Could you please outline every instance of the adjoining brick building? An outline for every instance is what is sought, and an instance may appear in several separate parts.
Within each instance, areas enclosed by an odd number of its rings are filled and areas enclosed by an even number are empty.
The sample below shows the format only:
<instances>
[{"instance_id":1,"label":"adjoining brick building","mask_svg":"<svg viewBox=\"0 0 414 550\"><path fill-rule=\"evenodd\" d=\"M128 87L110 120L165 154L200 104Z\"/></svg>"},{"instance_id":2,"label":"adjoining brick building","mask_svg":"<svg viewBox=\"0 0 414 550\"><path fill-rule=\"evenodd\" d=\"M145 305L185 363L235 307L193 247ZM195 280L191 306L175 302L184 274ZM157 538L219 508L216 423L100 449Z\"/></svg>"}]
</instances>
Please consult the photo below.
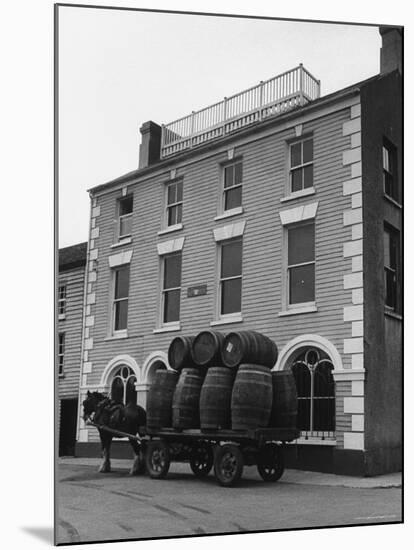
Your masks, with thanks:
<instances>
[{"instance_id":1,"label":"adjoining brick building","mask_svg":"<svg viewBox=\"0 0 414 550\"><path fill-rule=\"evenodd\" d=\"M79 382L81 363L82 332L84 301L85 269L87 254L87 242L59 249L58 299L57 303L58 325L57 360L58 394L58 425L59 455L73 455L75 448L78 407Z\"/></svg>"},{"instance_id":2,"label":"adjoining brick building","mask_svg":"<svg viewBox=\"0 0 414 550\"><path fill-rule=\"evenodd\" d=\"M402 142L401 29L386 27L380 30L383 37L380 74L324 97L319 97L319 81L301 66L208 108L161 127L151 121L142 125L139 169L90 190L91 208L80 400L88 390L110 391L115 399L145 404L149 384L156 368L170 368L167 357L168 344L176 334L190 335L210 327L225 332L250 329L260 331L276 341L280 353L275 369L293 369L299 393L299 424L301 436L288 454L290 466L341 473L373 475L401 468L402 305L401 294ZM77 454L99 453L98 434L78 419Z\"/></svg>"}]
</instances>

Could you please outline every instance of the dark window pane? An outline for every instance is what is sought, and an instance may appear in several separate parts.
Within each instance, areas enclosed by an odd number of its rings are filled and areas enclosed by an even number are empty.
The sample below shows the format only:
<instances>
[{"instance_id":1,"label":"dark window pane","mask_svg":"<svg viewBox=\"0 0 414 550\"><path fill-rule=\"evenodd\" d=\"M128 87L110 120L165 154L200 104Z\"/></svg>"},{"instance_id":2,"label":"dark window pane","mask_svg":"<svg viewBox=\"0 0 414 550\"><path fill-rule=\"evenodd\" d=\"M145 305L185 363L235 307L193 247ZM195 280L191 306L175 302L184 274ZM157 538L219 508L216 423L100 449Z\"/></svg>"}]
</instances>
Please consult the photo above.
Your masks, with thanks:
<instances>
[{"instance_id":1,"label":"dark window pane","mask_svg":"<svg viewBox=\"0 0 414 550\"><path fill-rule=\"evenodd\" d=\"M179 321L180 307L180 290L175 290L171 291L164 292L164 313L163 322L166 323L170 322Z\"/></svg>"},{"instance_id":2,"label":"dark window pane","mask_svg":"<svg viewBox=\"0 0 414 550\"><path fill-rule=\"evenodd\" d=\"M303 163L312 162L313 160L313 139L309 139L303 142Z\"/></svg>"},{"instance_id":3,"label":"dark window pane","mask_svg":"<svg viewBox=\"0 0 414 550\"><path fill-rule=\"evenodd\" d=\"M314 223L311 224L303 225L289 229L288 232L288 266L312 261L314 261L315 256L314 245L315 238L314 233Z\"/></svg>"},{"instance_id":4,"label":"dark window pane","mask_svg":"<svg viewBox=\"0 0 414 550\"><path fill-rule=\"evenodd\" d=\"M165 256L164 261L164 289L175 288L181 286L181 253Z\"/></svg>"},{"instance_id":5,"label":"dark window pane","mask_svg":"<svg viewBox=\"0 0 414 550\"><path fill-rule=\"evenodd\" d=\"M241 278L222 281L221 285L221 314L228 314L242 311L241 310Z\"/></svg>"},{"instance_id":6,"label":"dark window pane","mask_svg":"<svg viewBox=\"0 0 414 550\"><path fill-rule=\"evenodd\" d=\"M299 398L298 401L298 407L297 426L299 430L308 431L310 430L310 398Z\"/></svg>"},{"instance_id":7,"label":"dark window pane","mask_svg":"<svg viewBox=\"0 0 414 550\"><path fill-rule=\"evenodd\" d=\"M225 175L224 186L225 188L233 186L234 182L234 166L232 165L225 167Z\"/></svg>"},{"instance_id":8,"label":"dark window pane","mask_svg":"<svg viewBox=\"0 0 414 550\"><path fill-rule=\"evenodd\" d=\"M128 379L126 387L126 404L137 404L137 395L135 387L136 378L133 376Z\"/></svg>"},{"instance_id":9,"label":"dark window pane","mask_svg":"<svg viewBox=\"0 0 414 550\"><path fill-rule=\"evenodd\" d=\"M178 210L178 206L173 206L168 208L168 226L171 226L177 224Z\"/></svg>"},{"instance_id":10,"label":"dark window pane","mask_svg":"<svg viewBox=\"0 0 414 550\"><path fill-rule=\"evenodd\" d=\"M228 210L241 206L242 202L242 187L240 186L241 187L231 188L226 190L225 193L225 203L224 210Z\"/></svg>"},{"instance_id":11,"label":"dark window pane","mask_svg":"<svg viewBox=\"0 0 414 550\"><path fill-rule=\"evenodd\" d=\"M395 270L397 267L397 251L398 245L397 234L391 231L390 236L390 248L389 253L390 267Z\"/></svg>"},{"instance_id":12,"label":"dark window pane","mask_svg":"<svg viewBox=\"0 0 414 550\"><path fill-rule=\"evenodd\" d=\"M384 186L384 192L389 196L393 198L397 198L394 195L394 184L392 175L387 172L383 172Z\"/></svg>"},{"instance_id":13,"label":"dark window pane","mask_svg":"<svg viewBox=\"0 0 414 550\"><path fill-rule=\"evenodd\" d=\"M314 372L314 395L317 397L334 397L334 382L332 374L332 367L329 363L321 362L317 367Z\"/></svg>"},{"instance_id":14,"label":"dark window pane","mask_svg":"<svg viewBox=\"0 0 414 550\"><path fill-rule=\"evenodd\" d=\"M111 387L111 397L115 402L119 403L123 403L124 384L123 383L121 379L116 377L113 381Z\"/></svg>"},{"instance_id":15,"label":"dark window pane","mask_svg":"<svg viewBox=\"0 0 414 550\"><path fill-rule=\"evenodd\" d=\"M119 215L122 216L126 214L132 213L133 209L133 196L129 196L119 200Z\"/></svg>"},{"instance_id":16,"label":"dark window pane","mask_svg":"<svg viewBox=\"0 0 414 550\"><path fill-rule=\"evenodd\" d=\"M127 328L128 301L129 300L122 300L115 303L115 330L123 330Z\"/></svg>"},{"instance_id":17,"label":"dark window pane","mask_svg":"<svg viewBox=\"0 0 414 550\"><path fill-rule=\"evenodd\" d=\"M235 185L241 184L242 182L242 162L238 162L235 166L235 177L234 175L235 181Z\"/></svg>"},{"instance_id":18,"label":"dark window pane","mask_svg":"<svg viewBox=\"0 0 414 550\"><path fill-rule=\"evenodd\" d=\"M335 431L335 399L321 399L315 398L313 402L313 431Z\"/></svg>"},{"instance_id":19,"label":"dark window pane","mask_svg":"<svg viewBox=\"0 0 414 550\"><path fill-rule=\"evenodd\" d=\"M303 172L304 170L304 188L308 188L313 186L313 165L309 165L309 166L304 167Z\"/></svg>"},{"instance_id":20,"label":"dark window pane","mask_svg":"<svg viewBox=\"0 0 414 550\"><path fill-rule=\"evenodd\" d=\"M176 202L176 184L172 184L168 185L168 204L171 204Z\"/></svg>"},{"instance_id":21,"label":"dark window pane","mask_svg":"<svg viewBox=\"0 0 414 550\"><path fill-rule=\"evenodd\" d=\"M314 264L310 264L304 266L289 268L289 303L291 304L314 301L315 297L314 280L314 270L315 272Z\"/></svg>"},{"instance_id":22,"label":"dark window pane","mask_svg":"<svg viewBox=\"0 0 414 550\"><path fill-rule=\"evenodd\" d=\"M237 276L241 275L242 271L242 243L241 239L236 241L231 241L222 245L221 266L221 278L225 278L230 277Z\"/></svg>"},{"instance_id":23,"label":"dark window pane","mask_svg":"<svg viewBox=\"0 0 414 550\"><path fill-rule=\"evenodd\" d=\"M291 146L291 167L297 166L302 164L301 152L302 146L301 142L300 142Z\"/></svg>"},{"instance_id":24,"label":"dark window pane","mask_svg":"<svg viewBox=\"0 0 414 550\"><path fill-rule=\"evenodd\" d=\"M115 299L123 298L128 297L129 287L129 266L127 266L116 270L115 278Z\"/></svg>"},{"instance_id":25,"label":"dark window pane","mask_svg":"<svg viewBox=\"0 0 414 550\"><path fill-rule=\"evenodd\" d=\"M305 365L296 363L292 367L291 369L295 379L296 386L298 397L310 397L311 389L311 377L309 369Z\"/></svg>"},{"instance_id":26,"label":"dark window pane","mask_svg":"<svg viewBox=\"0 0 414 550\"><path fill-rule=\"evenodd\" d=\"M385 304L391 308L396 309L396 298L397 292L396 275L394 271L385 268Z\"/></svg>"},{"instance_id":27,"label":"dark window pane","mask_svg":"<svg viewBox=\"0 0 414 550\"><path fill-rule=\"evenodd\" d=\"M298 191L302 189L303 169L300 168L293 171L292 170L291 177L291 191L294 192Z\"/></svg>"},{"instance_id":28,"label":"dark window pane","mask_svg":"<svg viewBox=\"0 0 414 550\"><path fill-rule=\"evenodd\" d=\"M120 223L119 233L120 237L124 236L131 235L132 229L132 216L130 215L126 215L125 217L121 217L119 221Z\"/></svg>"},{"instance_id":29,"label":"dark window pane","mask_svg":"<svg viewBox=\"0 0 414 550\"><path fill-rule=\"evenodd\" d=\"M176 223L178 224L182 222L182 204L179 204L177 207L177 214Z\"/></svg>"},{"instance_id":30,"label":"dark window pane","mask_svg":"<svg viewBox=\"0 0 414 550\"><path fill-rule=\"evenodd\" d=\"M183 185L182 181L177 183L177 202L181 202L183 199Z\"/></svg>"}]
</instances>

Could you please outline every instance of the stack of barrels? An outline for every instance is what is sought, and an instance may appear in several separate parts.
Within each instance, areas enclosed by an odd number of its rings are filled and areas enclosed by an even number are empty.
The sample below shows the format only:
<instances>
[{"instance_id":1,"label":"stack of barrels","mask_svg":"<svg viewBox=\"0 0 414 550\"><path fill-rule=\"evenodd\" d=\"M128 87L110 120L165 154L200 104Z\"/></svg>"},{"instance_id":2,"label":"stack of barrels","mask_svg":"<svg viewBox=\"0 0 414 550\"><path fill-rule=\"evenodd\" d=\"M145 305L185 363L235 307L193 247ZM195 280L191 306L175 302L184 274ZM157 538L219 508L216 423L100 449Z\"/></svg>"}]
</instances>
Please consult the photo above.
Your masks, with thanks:
<instances>
[{"instance_id":1,"label":"stack of barrels","mask_svg":"<svg viewBox=\"0 0 414 550\"><path fill-rule=\"evenodd\" d=\"M282 371L270 371L277 361L278 353L276 344L263 334L252 331L232 332L226 335L217 331L207 330L195 336L178 336L171 341L168 352L168 360L173 370L158 370L150 387L147 402L147 426L153 429L171 427L177 430L199 428L205 432L223 429L242 430L269 427L296 428L297 398L295 382L290 370Z\"/></svg>"}]
</instances>

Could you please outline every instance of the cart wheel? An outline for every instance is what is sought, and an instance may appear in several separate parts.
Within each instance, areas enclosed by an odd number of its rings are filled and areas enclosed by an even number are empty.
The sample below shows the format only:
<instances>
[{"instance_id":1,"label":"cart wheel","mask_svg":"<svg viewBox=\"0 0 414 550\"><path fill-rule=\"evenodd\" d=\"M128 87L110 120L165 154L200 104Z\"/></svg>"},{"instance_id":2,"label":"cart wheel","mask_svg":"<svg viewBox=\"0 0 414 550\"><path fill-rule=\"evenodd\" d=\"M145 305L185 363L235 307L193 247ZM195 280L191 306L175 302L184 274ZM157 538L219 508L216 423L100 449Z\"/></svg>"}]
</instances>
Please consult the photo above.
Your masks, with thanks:
<instances>
[{"instance_id":1,"label":"cart wheel","mask_svg":"<svg viewBox=\"0 0 414 550\"><path fill-rule=\"evenodd\" d=\"M224 446L218 447L214 461L214 469L215 475L220 485L225 486L231 486L237 483L240 479L242 475L244 462L242 453L237 445L231 444L225 444Z\"/></svg>"},{"instance_id":2,"label":"cart wheel","mask_svg":"<svg viewBox=\"0 0 414 550\"><path fill-rule=\"evenodd\" d=\"M170 464L170 454L168 444L161 440L156 440L148 443L146 454L146 465L149 476L154 479L160 479L165 478L168 472Z\"/></svg>"},{"instance_id":3,"label":"cart wheel","mask_svg":"<svg viewBox=\"0 0 414 550\"><path fill-rule=\"evenodd\" d=\"M195 476L200 478L205 477L209 474L213 465L214 459L213 451L211 445L207 443L203 442L198 442L193 448L190 457L190 466Z\"/></svg>"},{"instance_id":4,"label":"cart wheel","mask_svg":"<svg viewBox=\"0 0 414 550\"><path fill-rule=\"evenodd\" d=\"M274 482L280 479L284 471L284 456L282 447L274 443L270 443L265 445L261 450L259 456L257 467L260 475L264 481L269 481Z\"/></svg>"}]
</instances>

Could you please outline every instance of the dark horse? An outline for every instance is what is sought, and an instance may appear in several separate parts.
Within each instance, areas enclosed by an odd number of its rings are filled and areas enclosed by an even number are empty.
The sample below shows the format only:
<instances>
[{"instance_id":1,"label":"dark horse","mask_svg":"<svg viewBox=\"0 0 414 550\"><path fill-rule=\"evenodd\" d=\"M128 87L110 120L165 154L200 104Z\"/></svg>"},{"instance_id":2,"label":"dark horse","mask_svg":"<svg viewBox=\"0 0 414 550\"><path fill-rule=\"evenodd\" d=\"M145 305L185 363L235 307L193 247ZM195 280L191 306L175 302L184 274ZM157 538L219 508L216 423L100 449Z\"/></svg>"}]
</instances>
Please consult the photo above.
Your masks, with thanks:
<instances>
[{"instance_id":1,"label":"dark horse","mask_svg":"<svg viewBox=\"0 0 414 550\"><path fill-rule=\"evenodd\" d=\"M113 437L121 437L98 427L99 426L106 426L112 429L121 431L128 434L137 435L141 427L145 427L146 423L146 411L141 407L132 403L124 405L117 403L105 395L98 392L88 392L86 398L83 402L83 418L86 423L91 422L97 425L101 441L103 460L98 472L106 473L111 471L110 460L110 448ZM142 445L136 439L128 438L135 454L135 458L129 474L134 475L144 472L144 463Z\"/></svg>"}]
</instances>

